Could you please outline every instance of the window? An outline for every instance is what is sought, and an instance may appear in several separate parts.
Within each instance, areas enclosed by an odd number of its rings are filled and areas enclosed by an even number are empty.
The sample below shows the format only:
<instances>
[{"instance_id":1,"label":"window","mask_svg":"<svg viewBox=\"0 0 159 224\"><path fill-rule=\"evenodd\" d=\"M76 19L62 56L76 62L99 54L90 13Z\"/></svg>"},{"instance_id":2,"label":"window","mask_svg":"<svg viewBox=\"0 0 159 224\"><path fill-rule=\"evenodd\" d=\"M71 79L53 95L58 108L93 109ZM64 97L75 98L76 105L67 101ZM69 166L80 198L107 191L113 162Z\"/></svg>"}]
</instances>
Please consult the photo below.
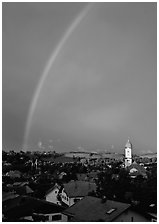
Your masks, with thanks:
<instances>
[{"instance_id":1,"label":"window","mask_svg":"<svg viewBox=\"0 0 159 224\"><path fill-rule=\"evenodd\" d=\"M134 217L131 217L131 222L135 221L134 220Z\"/></svg>"},{"instance_id":2,"label":"window","mask_svg":"<svg viewBox=\"0 0 159 224\"><path fill-rule=\"evenodd\" d=\"M61 220L61 215L59 214L60 215L56 215L52 216L52 221L53 221Z\"/></svg>"},{"instance_id":3,"label":"window","mask_svg":"<svg viewBox=\"0 0 159 224\"><path fill-rule=\"evenodd\" d=\"M59 192L55 191L55 195L56 194Z\"/></svg>"},{"instance_id":4,"label":"window","mask_svg":"<svg viewBox=\"0 0 159 224\"><path fill-rule=\"evenodd\" d=\"M35 214L33 213L32 217L34 222L40 222L43 221L41 222L49 221L49 216L47 215L43 215Z\"/></svg>"},{"instance_id":5,"label":"window","mask_svg":"<svg viewBox=\"0 0 159 224\"><path fill-rule=\"evenodd\" d=\"M116 210L117 209L113 208L111 209L106 212L106 214L110 214Z\"/></svg>"}]
</instances>

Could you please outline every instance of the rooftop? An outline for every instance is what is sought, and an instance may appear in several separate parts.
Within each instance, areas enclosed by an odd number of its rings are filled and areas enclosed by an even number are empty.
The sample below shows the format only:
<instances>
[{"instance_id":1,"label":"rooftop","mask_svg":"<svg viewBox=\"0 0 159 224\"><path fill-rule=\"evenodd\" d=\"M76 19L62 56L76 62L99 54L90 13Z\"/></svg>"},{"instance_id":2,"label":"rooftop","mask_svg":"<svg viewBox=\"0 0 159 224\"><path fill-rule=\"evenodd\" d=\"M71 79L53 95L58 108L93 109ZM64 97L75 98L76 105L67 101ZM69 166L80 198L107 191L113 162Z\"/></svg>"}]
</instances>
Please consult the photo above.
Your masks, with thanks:
<instances>
[{"instance_id":1,"label":"rooftop","mask_svg":"<svg viewBox=\"0 0 159 224\"><path fill-rule=\"evenodd\" d=\"M3 213L6 217L11 218L18 218L26 216L32 215L33 212L37 213L46 214L55 213L63 211L64 209L63 207L53 203L31 197L25 196L20 196L16 198L11 200L7 205L8 206L3 208Z\"/></svg>"},{"instance_id":2,"label":"rooftop","mask_svg":"<svg viewBox=\"0 0 159 224\"><path fill-rule=\"evenodd\" d=\"M96 191L96 185L97 184L86 181L72 181L66 184L64 184L64 190L69 197L82 197L87 196L89 192Z\"/></svg>"},{"instance_id":3,"label":"rooftop","mask_svg":"<svg viewBox=\"0 0 159 224\"><path fill-rule=\"evenodd\" d=\"M103 201L99 198L94 197L90 196L87 196L72 206L66 209L63 213L69 216L69 214L72 218L71 222L72 221L84 221L88 222L95 221L95 222L100 221L104 221L108 222L113 220L119 215L129 208L130 206L129 204L118 202L110 200L106 200L106 202L101 202Z\"/></svg>"},{"instance_id":4,"label":"rooftop","mask_svg":"<svg viewBox=\"0 0 159 224\"><path fill-rule=\"evenodd\" d=\"M13 193L15 192L6 192L2 191L2 202L4 202L11 199L18 197L20 195Z\"/></svg>"},{"instance_id":5,"label":"rooftop","mask_svg":"<svg viewBox=\"0 0 159 224\"><path fill-rule=\"evenodd\" d=\"M45 196L46 196L55 189L60 189L62 187L56 183L56 184L49 189L45 194Z\"/></svg>"},{"instance_id":6,"label":"rooftop","mask_svg":"<svg viewBox=\"0 0 159 224\"><path fill-rule=\"evenodd\" d=\"M132 148L132 144L128 138L127 144L126 142L125 148Z\"/></svg>"},{"instance_id":7,"label":"rooftop","mask_svg":"<svg viewBox=\"0 0 159 224\"><path fill-rule=\"evenodd\" d=\"M138 164L132 163L134 164L131 164L128 168L129 172L130 170L130 175L137 175L135 176L139 175L146 176L146 171L144 167Z\"/></svg>"}]
</instances>

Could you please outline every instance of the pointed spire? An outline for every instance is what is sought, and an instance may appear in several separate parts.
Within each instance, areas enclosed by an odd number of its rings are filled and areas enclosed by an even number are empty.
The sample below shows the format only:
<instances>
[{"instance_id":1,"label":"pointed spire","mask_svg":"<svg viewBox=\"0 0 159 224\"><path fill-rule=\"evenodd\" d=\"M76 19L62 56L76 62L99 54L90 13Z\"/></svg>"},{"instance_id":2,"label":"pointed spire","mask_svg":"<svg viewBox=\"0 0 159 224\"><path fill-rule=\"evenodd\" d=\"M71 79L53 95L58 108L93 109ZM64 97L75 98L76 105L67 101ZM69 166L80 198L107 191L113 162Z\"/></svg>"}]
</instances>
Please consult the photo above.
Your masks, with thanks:
<instances>
[{"instance_id":1,"label":"pointed spire","mask_svg":"<svg viewBox=\"0 0 159 224\"><path fill-rule=\"evenodd\" d=\"M128 137L128 140L125 146L125 148L132 148L132 145Z\"/></svg>"}]
</instances>

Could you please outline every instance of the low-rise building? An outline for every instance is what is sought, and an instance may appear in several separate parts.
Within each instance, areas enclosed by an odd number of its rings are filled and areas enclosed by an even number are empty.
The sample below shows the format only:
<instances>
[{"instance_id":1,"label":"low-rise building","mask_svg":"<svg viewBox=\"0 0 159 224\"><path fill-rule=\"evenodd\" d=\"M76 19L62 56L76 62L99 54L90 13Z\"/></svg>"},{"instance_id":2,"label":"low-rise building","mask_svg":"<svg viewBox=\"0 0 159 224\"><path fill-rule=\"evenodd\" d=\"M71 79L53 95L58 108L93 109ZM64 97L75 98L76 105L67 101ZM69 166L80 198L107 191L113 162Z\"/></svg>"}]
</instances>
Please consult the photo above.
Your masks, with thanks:
<instances>
[{"instance_id":1,"label":"low-rise building","mask_svg":"<svg viewBox=\"0 0 159 224\"><path fill-rule=\"evenodd\" d=\"M134 163L132 164L128 167L129 175L133 178L134 178L140 175L145 178L147 178L146 169L142 166L138 164Z\"/></svg>"},{"instance_id":2,"label":"low-rise building","mask_svg":"<svg viewBox=\"0 0 159 224\"><path fill-rule=\"evenodd\" d=\"M61 205L61 201L60 201L58 196L60 188L61 188L61 186L57 184L54 185L54 186L47 191L45 197L46 201L51 202L56 204Z\"/></svg>"},{"instance_id":3,"label":"low-rise building","mask_svg":"<svg viewBox=\"0 0 159 224\"><path fill-rule=\"evenodd\" d=\"M138 213L135 211L131 209L131 205L130 204L109 200L105 200L98 198L90 196L87 196L78 202L74 205L68 208L62 212L62 221L66 222L70 221L71 222L102 222L100 221L109 222L147 222L151 220L149 219L143 215Z\"/></svg>"},{"instance_id":4,"label":"low-rise building","mask_svg":"<svg viewBox=\"0 0 159 224\"><path fill-rule=\"evenodd\" d=\"M11 178L11 179L20 178L21 176L22 175L20 171L16 170L13 171L12 169L11 171L7 172L6 175L7 176Z\"/></svg>"},{"instance_id":5,"label":"low-rise building","mask_svg":"<svg viewBox=\"0 0 159 224\"><path fill-rule=\"evenodd\" d=\"M98 179L98 175L99 171L95 171L93 172L94 171L87 173L77 173L77 177L78 181L83 181L96 182L94 181Z\"/></svg>"},{"instance_id":6,"label":"low-rise building","mask_svg":"<svg viewBox=\"0 0 159 224\"><path fill-rule=\"evenodd\" d=\"M64 209L65 208L56 204L52 203L42 200L31 197L25 196L20 196L8 201L8 203L3 206L3 220L6 221L20 221L24 219L24 220L31 221L62 221L62 212Z\"/></svg>"},{"instance_id":7,"label":"low-rise building","mask_svg":"<svg viewBox=\"0 0 159 224\"><path fill-rule=\"evenodd\" d=\"M71 206L81 199L86 196L91 192L94 191L95 193L96 189L96 185L97 184L86 181L72 181L70 182L64 185L64 186L61 193L61 199L63 203L69 206Z\"/></svg>"}]
</instances>

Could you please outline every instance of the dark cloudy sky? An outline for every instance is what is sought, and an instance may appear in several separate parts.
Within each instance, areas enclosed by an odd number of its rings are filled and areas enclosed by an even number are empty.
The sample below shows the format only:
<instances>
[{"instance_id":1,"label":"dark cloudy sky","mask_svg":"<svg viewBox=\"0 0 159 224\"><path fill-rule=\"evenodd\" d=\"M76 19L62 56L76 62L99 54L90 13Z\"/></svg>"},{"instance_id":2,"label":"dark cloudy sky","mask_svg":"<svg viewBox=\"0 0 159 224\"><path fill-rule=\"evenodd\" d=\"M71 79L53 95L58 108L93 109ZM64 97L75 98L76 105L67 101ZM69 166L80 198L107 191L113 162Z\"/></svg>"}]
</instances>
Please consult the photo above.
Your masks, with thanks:
<instances>
[{"instance_id":1,"label":"dark cloudy sky","mask_svg":"<svg viewBox=\"0 0 159 224\"><path fill-rule=\"evenodd\" d=\"M156 152L157 127L156 103L157 99L156 92L157 87L156 80L156 3L106 3L3 3L2 13L3 19L3 69L2 73L3 107L3 121L2 134L3 146L18 149L23 144L25 135L25 143L31 149L44 148L53 148L57 151L67 151L80 149L85 150L104 150L121 152L129 136L136 152ZM51 57L55 57L44 79L43 75Z\"/></svg>"}]
</instances>

